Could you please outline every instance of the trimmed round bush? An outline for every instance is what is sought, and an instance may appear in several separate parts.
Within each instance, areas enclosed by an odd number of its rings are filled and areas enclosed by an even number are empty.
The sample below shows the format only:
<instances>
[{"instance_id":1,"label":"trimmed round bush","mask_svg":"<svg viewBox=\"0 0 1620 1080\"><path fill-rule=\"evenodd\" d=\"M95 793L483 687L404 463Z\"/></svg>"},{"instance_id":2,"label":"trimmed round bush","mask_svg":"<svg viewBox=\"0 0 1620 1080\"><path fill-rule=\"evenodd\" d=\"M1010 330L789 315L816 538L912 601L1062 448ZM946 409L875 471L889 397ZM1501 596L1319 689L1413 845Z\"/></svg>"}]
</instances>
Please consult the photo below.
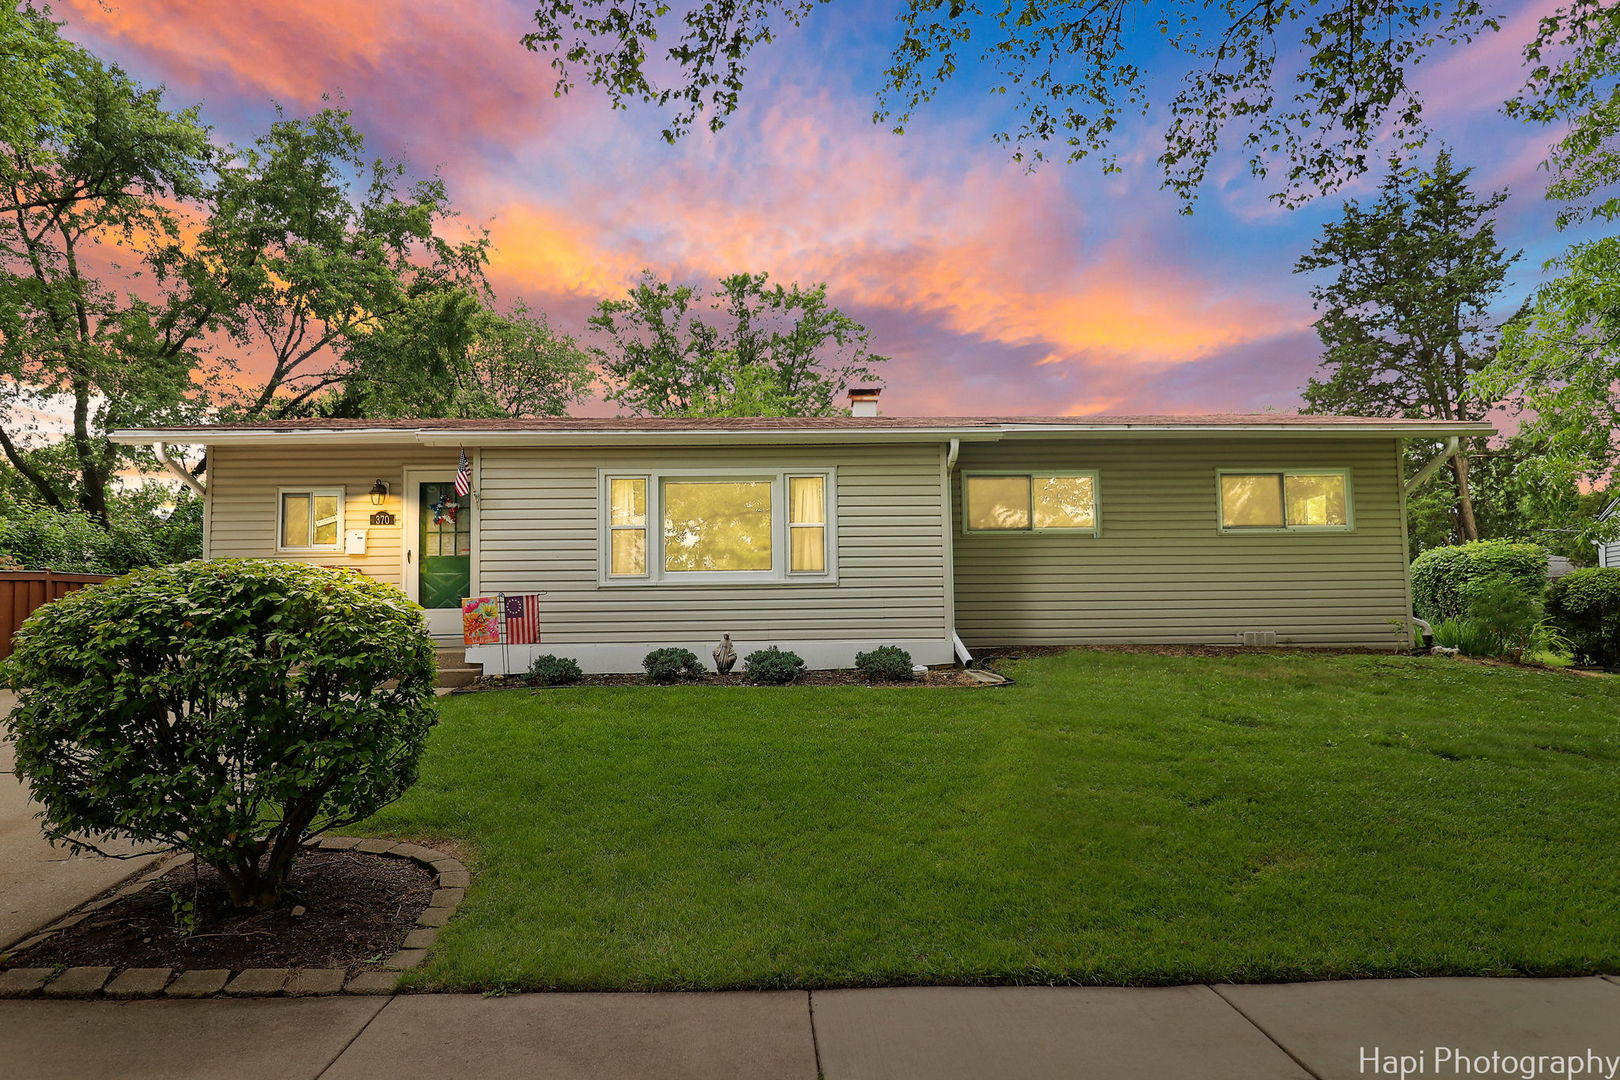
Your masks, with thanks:
<instances>
[{"instance_id":1,"label":"trimmed round bush","mask_svg":"<svg viewBox=\"0 0 1620 1080\"><path fill-rule=\"evenodd\" d=\"M645 656L643 663L649 681L659 684L670 684L699 678L705 673L705 669L695 654L688 649L671 647L654 650Z\"/></svg>"},{"instance_id":2,"label":"trimmed round bush","mask_svg":"<svg viewBox=\"0 0 1620 1080\"><path fill-rule=\"evenodd\" d=\"M1410 570L1414 607L1419 616L1432 621L1466 616L1471 600L1470 587L1487 579L1504 578L1516 584L1529 596L1541 597L1547 582L1548 550L1540 545L1500 540L1489 540L1448 547L1433 548L1423 552L1412 562Z\"/></svg>"},{"instance_id":3,"label":"trimmed round bush","mask_svg":"<svg viewBox=\"0 0 1620 1080\"><path fill-rule=\"evenodd\" d=\"M855 666L858 673L867 680L893 682L912 681L914 677L912 657L909 652L897 646L881 646L870 651L857 653Z\"/></svg>"},{"instance_id":4,"label":"trimmed round bush","mask_svg":"<svg viewBox=\"0 0 1620 1080\"><path fill-rule=\"evenodd\" d=\"M271 560L220 560L143 569L45 605L24 622L2 680L20 695L9 722L16 746L16 770L44 808L44 835L81 850L113 838L187 851L219 872L233 903L265 911L275 906L302 841L323 830L363 820L403 794L415 782L425 738L434 721L435 652L419 608L398 590L353 572Z\"/></svg>"},{"instance_id":5,"label":"trimmed round bush","mask_svg":"<svg viewBox=\"0 0 1620 1080\"><path fill-rule=\"evenodd\" d=\"M749 682L765 685L780 685L790 683L800 676L805 669L805 662L796 654L773 646L749 654L744 659L744 677Z\"/></svg>"},{"instance_id":6,"label":"trimmed round bush","mask_svg":"<svg viewBox=\"0 0 1620 1080\"><path fill-rule=\"evenodd\" d=\"M530 667L529 674L532 679L545 686L560 686L577 684L583 679L583 673L578 663L572 659L564 658L549 654L543 654L535 658Z\"/></svg>"},{"instance_id":7,"label":"trimmed round bush","mask_svg":"<svg viewBox=\"0 0 1620 1080\"><path fill-rule=\"evenodd\" d=\"M1568 640L1573 648L1577 662L1612 668L1620 667L1620 567L1579 569L1551 583L1548 591L1547 616Z\"/></svg>"}]
</instances>

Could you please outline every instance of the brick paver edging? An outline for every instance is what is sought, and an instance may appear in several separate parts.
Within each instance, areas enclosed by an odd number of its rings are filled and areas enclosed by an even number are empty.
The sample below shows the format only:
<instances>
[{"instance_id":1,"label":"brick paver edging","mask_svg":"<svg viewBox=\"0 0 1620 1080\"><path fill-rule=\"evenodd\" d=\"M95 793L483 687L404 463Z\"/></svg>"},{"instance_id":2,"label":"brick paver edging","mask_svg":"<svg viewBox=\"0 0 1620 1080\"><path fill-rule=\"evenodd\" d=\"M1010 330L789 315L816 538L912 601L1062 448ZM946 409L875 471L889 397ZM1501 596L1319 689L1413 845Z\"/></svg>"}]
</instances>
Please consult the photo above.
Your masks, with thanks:
<instances>
[{"instance_id":1,"label":"brick paver edging","mask_svg":"<svg viewBox=\"0 0 1620 1080\"><path fill-rule=\"evenodd\" d=\"M439 934L465 896L470 877L464 864L450 855L415 843L347 837L320 837L309 846L321 850L345 850L410 859L435 873L436 887L415 928L408 933L400 950L383 963L383 970L367 970L347 978L347 968L259 968L233 972L225 969L176 971L165 968L127 968L115 975L111 967L5 967L8 957L0 957L0 999L34 997L131 999L164 997L179 998L209 997L221 993L228 997L303 996L326 994L392 994L402 972L418 966L426 959ZM141 891L182 862L168 861L132 880L110 896L79 908L16 946L9 954L18 954L121 898Z\"/></svg>"}]
</instances>

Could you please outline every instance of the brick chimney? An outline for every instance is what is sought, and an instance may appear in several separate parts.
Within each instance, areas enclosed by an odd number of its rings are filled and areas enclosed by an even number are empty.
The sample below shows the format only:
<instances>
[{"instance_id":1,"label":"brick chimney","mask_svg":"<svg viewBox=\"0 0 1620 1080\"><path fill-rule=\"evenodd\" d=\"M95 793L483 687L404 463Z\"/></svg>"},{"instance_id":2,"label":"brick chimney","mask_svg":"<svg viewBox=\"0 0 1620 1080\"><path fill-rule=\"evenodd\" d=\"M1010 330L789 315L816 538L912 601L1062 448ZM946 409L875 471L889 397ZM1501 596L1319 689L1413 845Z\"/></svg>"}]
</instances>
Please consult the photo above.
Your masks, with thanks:
<instances>
[{"instance_id":1,"label":"brick chimney","mask_svg":"<svg viewBox=\"0 0 1620 1080\"><path fill-rule=\"evenodd\" d=\"M879 415L878 400L881 393L881 387L851 387L848 392L849 399L852 415L856 417L874 417Z\"/></svg>"}]
</instances>

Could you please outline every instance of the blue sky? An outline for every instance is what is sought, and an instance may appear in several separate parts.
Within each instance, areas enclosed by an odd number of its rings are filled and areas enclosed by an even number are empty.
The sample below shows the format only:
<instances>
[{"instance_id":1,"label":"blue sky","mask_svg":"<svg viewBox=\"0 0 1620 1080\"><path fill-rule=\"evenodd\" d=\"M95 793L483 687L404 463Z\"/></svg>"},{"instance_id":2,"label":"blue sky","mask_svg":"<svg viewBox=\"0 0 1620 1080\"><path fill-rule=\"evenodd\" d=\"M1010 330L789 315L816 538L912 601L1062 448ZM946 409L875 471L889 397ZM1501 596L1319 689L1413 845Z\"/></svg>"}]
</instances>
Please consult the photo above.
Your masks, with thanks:
<instances>
[{"instance_id":1,"label":"blue sky","mask_svg":"<svg viewBox=\"0 0 1620 1080\"><path fill-rule=\"evenodd\" d=\"M875 349L890 356L884 407L890 414L1211 412L1293 408L1318 356L1306 281L1290 268L1345 197L1367 193L1367 182L1292 212L1275 207L1237 159L1218 162L1192 216L1182 216L1156 171L1162 116L1123 125L1124 174L1103 177L1090 162L1025 170L988 136L1010 118L987 92L987 73L971 68L899 138L869 121L894 28L891 4L837 0L753 61L746 106L720 134L700 133L670 147L657 138L664 119L648 107L615 112L590 88L557 100L545 60L520 48L527 6L466 0L70 0L55 7L71 36L187 105L198 101L223 138L246 142L269 121L272 100L296 112L320 108L323 94L338 94L378 153L405 155L418 171L440 170L467 222L488 227L496 246L490 274L504 296L521 296L576 334L598 299L621 292L644 269L698 283L744 269L786 280L827 281L833 301L873 328ZM1500 225L1505 246L1526 249L1502 308L1509 313L1568 237L1554 233L1538 165L1553 134L1504 119L1496 109L1518 83L1518 50L1544 4L1506 5L1506 31L1425 68L1418 77L1438 134L1485 187L1511 190Z\"/></svg>"}]
</instances>

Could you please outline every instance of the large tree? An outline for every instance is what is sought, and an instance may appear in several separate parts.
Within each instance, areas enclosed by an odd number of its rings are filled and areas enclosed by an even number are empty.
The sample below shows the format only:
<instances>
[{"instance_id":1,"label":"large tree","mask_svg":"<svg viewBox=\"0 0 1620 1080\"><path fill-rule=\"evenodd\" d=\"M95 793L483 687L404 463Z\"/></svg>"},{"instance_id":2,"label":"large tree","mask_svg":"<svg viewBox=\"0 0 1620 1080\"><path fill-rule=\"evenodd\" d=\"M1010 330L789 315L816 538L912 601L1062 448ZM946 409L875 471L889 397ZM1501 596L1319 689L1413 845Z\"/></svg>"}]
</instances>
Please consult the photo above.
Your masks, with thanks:
<instances>
[{"instance_id":1,"label":"large tree","mask_svg":"<svg viewBox=\"0 0 1620 1080\"><path fill-rule=\"evenodd\" d=\"M603 300L589 323L602 343L591 348L606 385L606 396L640 416L830 415L839 409L839 395L850 385L876 380L875 367L887 359L869 352L869 330L827 302L826 286L770 285L766 274L736 274L721 278L715 291L706 295L693 286L663 282L647 271L623 299Z\"/></svg>"},{"instance_id":2,"label":"large tree","mask_svg":"<svg viewBox=\"0 0 1620 1080\"><path fill-rule=\"evenodd\" d=\"M162 97L63 37L48 12L0 6L0 455L46 507L79 509L106 525L111 484L118 471L150 457L108 441L110 429L194 420L274 418L336 407L346 415L489 415L498 411L557 412L585 391L585 361L576 347L525 310L498 311L484 275L488 238L450 227L454 211L438 177L409 181L405 165L369 157L347 113L329 108L303 118L279 117L262 137L242 149L214 142L194 109L172 110Z\"/></svg>"},{"instance_id":3,"label":"large tree","mask_svg":"<svg viewBox=\"0 0 1620 1080\"><path fill-rule=\"evenodd\" d=\"M1006 110L994 136L1020 160L1099 156L1107 169L1118 165L1117 128L1123 118L1167 97L1167 125L1159 161L1168 184L1189 204L1218 151L1237 147L1256 175L1273 177L1278 198L1291 203L1324 192L1376 165L1375 148L1385 139L1408 148L1424 138L1423 104L1411 78L1418 65L1501 29L1496 13L1479 0L1172 0L902 0L887 67L874 75L881 88L874 118L900 132L946 84L967 79ZM615 107L642 100L667 110L666 139L675 140L704 118L717 130L739 106L753 54L832 0L728 0L724 3L645 4L616 0L546 0L523 44L550 55L559 92L583 78L604 89ZM1533 73L1513 102L1518 113L1537 121L1564 120L1592 109L1580 86L1613 75L1620 16L1607 0L1570 0L1541 21L1525 51Z\"/></svg>"},{"instance_id":4,"label":"large tree","mask_svg":"<svg viewBox=\"0 0 1620 1080\"><path fill-rule=\"evenodd\" d=\"M1471 387L1472 375L1487 363L1495 346L1496 327L1490 316L1515 255L1497 245L1493 215L1506 194L1479 197L1468 186L1469 169L1455 167L1448 152L1441 152L1429 172L1408 176L1393 168L1375 201L1348 201L1339 219L1328 223L1308 254L1298 261L1295 272L1331 274L1311 288L1324 375L1310 381L1304 393L1308 412L1460 420L1482 420L1492 405ZM1467 439L1451 460L1457 537L1466 541L1480 537L1469 481L1469 455L1483 448Z\"/></svg>"},{"instance_id":5,"label":"large tree","mask_svg":"<svg viewBox=\"0 0 1620 1080\"><path fill-rule=\"evenodd\" d=\"M220 366L231 374L219 387L216 401L225 416L240 419L286 416L357 374L356 346L398 321L408 321L416 334L435 336L463 333L465 321L420 318L420 301L445 292L460 296L481 294L488 239L481 235L459 240L445 238L445 225L454 214L443 182L435 177L408 183L404 164L367 157L363 138L342 110L326 109L306 118L279 118L264 136L220 162L197 210L198 233L177 238L153 261L161 281L172 282L189 301L220 312L224 327L239 350L223 351ZM413 375L408 357L389 368L384 355L367 355L366 376L375 379Z\"/></svg>"},{"instance_id":6,"label":"large tree","mask_svg":"<svg viewBox=\"0 0 1620 1080\"><path fill-rule=\"evenodd\" d=\"M1478 378L1481 393L1509 398L1520 407L1521 439L1537 451L1526 463L1551 485L1611 486L1620 467L1620 236L1612 235L1612 225L1620 216L1620 89L1614 76L1620 69L1620 4L1607 10L1610 49L1605 63L1576 55L1550 58L1536 70L1537 99L1524 107L1527 117L1549 122L1567 114L1573 118L1549 162L1553 179L1547 195L1561 203L1557 225L1602 228L1609 233L1580 241L1545 265L1551 277L1538 288L1504 334L1500 354ZM1573 524L1586 540L1611 539L1620 529L1620 518L1602 524L1583 512Z\"/></svg>"},{"instance_id":7,"label":"large tree","mask_svg":"<svg viewBox=\"0 0 1620 1080\"><path fill-rule=\"evenodd\" d=\"M207 303L182 305L108 281L109 264L121 251L138 261L178 234L177 206L202 195L210 153L208 134L193 110L169 111L158 91L142 89L124 73L60 37L57 26L38 11L0 8L0 93L0 355L0 452L52 508L76 507L105 523L108 486L125 456L100 435L111 427L176 419L193 399L191 377L198 345L216 314ZM36 450L45 416L66 416L71 468L66 474L46 468Z\"/></svg>"}]
</instances>

